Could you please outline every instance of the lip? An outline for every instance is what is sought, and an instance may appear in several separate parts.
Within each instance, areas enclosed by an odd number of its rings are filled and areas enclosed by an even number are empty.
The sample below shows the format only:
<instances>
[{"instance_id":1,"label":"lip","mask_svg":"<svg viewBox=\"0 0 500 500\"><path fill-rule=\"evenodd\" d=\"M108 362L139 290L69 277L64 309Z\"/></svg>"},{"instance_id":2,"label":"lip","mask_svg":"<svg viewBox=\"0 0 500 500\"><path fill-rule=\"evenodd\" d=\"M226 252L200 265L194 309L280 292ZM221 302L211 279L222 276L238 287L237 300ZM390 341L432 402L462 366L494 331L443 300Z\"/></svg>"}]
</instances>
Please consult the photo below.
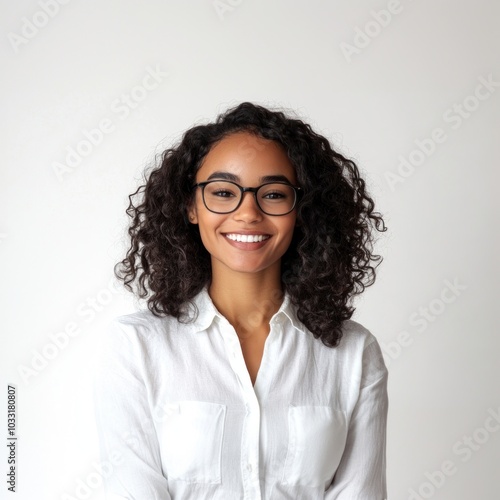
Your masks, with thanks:
<instances>
[{"instance_id":1,"label":"lip","mask_svg":"<svg viewBox=\"0 0 500 500\"><path fill-rule=\"evenodd\" d=\"M272 236L268 233L266 233L262 231L248 230L238 230L236 231L227 231L220 234L227 235L225 234L229 234L254 235L263 235Z\"/></svg>"},{"instance_id":2,"label":"lip","mask_svg":"<svg viewBox=\"0 0 500 500\"><path fill-rule=\"evenodd\" d=\"M224 240L234 247L239 249L246 250L257 250L265 246L268 241L273 237L267 233L260 231L239 231L229 232L222 233ZM254 235L265 235L269 236L269 237L260 242L240 242L232 240L226 237L227 234L238 234L247 235L251 234Z\"/></svg>"}]
</instances>

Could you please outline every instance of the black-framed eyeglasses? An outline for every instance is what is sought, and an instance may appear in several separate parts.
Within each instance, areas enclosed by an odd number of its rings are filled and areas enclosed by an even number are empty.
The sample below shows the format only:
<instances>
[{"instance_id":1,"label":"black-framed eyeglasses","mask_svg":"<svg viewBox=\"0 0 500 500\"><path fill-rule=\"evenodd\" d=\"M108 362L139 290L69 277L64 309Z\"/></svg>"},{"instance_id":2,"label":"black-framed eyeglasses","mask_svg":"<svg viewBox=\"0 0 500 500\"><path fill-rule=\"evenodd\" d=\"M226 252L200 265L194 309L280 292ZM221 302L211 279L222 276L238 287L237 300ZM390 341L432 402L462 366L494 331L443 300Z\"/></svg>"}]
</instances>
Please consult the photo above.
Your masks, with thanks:
<instances>
[{"instance_id":1,"label":"black-framed eyeglasses","mask_svg":"<svg viewBox=\"0 0 500 500\"><path fill-rule=\"evenodd\" d=\"M200 187L202 190L202 197L206 208L213 213L224 214L231 213L238 209L242 202L244 192L253 192L257 205L262 212L268 215L277 216L285 215L291 212L295 207L298 200L301 188L284 182L270 182L254 188L250 187L243 187L232 181L220 180L211 180L195 184L192 189Z\"/></svg>"}]
</instances>

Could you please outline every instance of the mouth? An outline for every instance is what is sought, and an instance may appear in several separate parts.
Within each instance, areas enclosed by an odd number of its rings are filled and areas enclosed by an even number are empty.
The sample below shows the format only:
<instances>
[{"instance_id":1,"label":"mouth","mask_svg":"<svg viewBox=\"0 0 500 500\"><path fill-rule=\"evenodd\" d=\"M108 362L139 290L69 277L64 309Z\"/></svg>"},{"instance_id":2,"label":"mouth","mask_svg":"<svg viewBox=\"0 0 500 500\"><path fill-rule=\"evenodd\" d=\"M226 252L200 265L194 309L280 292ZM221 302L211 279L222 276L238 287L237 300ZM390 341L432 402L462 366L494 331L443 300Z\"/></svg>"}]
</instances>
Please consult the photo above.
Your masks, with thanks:
<instances>
[{"instance_id":1,"label":"mouth","mask_svg":"<svg viewBox=\"0 0 500 500\"><path fill-rule=\"evenodd\" d=\"M232 241L246 243L259 243L266 240L270 238L271 236L267 234L257 233L244 234L236 233L222 233L226 238Z\"/></svg>"}]
</instances>

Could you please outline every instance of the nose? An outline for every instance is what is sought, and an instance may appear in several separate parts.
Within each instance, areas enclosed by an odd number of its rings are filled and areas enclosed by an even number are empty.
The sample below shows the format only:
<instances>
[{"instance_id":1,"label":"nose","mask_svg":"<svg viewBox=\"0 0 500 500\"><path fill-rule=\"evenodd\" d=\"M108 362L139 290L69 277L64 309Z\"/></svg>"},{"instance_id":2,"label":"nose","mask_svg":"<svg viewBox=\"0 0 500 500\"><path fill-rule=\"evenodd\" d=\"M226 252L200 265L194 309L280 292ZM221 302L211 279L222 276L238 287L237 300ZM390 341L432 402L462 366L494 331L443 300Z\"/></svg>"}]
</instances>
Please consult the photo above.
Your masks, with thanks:
<instances>
[{"instance_id":1,"label":"nose","mask_svg":"<svg viewBox=\"0 0 500 500\"><path fill-rule=\"evenodd\" d=\"M240 205L234 213L234 218L237 220L241 220L247 223L254 222L262 220L263 213L258 206L255 197L254 193L250 192L245 192L242 196L242 200Z\"/></svg>"}]
</instances>

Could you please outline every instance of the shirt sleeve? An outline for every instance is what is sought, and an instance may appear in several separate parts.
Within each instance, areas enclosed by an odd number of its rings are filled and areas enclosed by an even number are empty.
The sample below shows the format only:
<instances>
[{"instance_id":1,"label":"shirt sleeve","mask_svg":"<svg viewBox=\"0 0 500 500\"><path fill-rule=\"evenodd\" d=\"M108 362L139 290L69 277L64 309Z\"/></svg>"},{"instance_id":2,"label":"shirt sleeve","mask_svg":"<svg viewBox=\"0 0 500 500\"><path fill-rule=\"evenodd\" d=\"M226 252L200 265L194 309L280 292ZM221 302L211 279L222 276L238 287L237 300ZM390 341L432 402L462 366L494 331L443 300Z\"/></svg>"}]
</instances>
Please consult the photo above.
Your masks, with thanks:
<instances>
[{"instance_id":1,"label":"shirt sleeve","mask_svg":"<svg viewBox=\"0 0 500 500\"><path fill-rule=\"evenodd\" d=\"M148 393L144 378L145 355L136 336L132 325L124 325L115 320L105 327L94 359L93 370L93 390L95 414L102 470L106 470L103 479L106 500L171 500L167 479L162 473L159 446L148 400Z\"/></svg>"},{"instance_id":2,"label":"shirt sleeve","mask_svg":"<svg viewBox=\"0 0 500 500\"><path fill-rule=\"evenodd\" d=\"M365 346L363 353L362 371L359 389L359 395L350 419L346 444L341 461L331 484L325 492L324 500L383 500L387 499L386 476L386 433L388 406L387 384L388 374L380 348L375 338L370 333L369 344Z\"/></svg>"}]
</instances>

